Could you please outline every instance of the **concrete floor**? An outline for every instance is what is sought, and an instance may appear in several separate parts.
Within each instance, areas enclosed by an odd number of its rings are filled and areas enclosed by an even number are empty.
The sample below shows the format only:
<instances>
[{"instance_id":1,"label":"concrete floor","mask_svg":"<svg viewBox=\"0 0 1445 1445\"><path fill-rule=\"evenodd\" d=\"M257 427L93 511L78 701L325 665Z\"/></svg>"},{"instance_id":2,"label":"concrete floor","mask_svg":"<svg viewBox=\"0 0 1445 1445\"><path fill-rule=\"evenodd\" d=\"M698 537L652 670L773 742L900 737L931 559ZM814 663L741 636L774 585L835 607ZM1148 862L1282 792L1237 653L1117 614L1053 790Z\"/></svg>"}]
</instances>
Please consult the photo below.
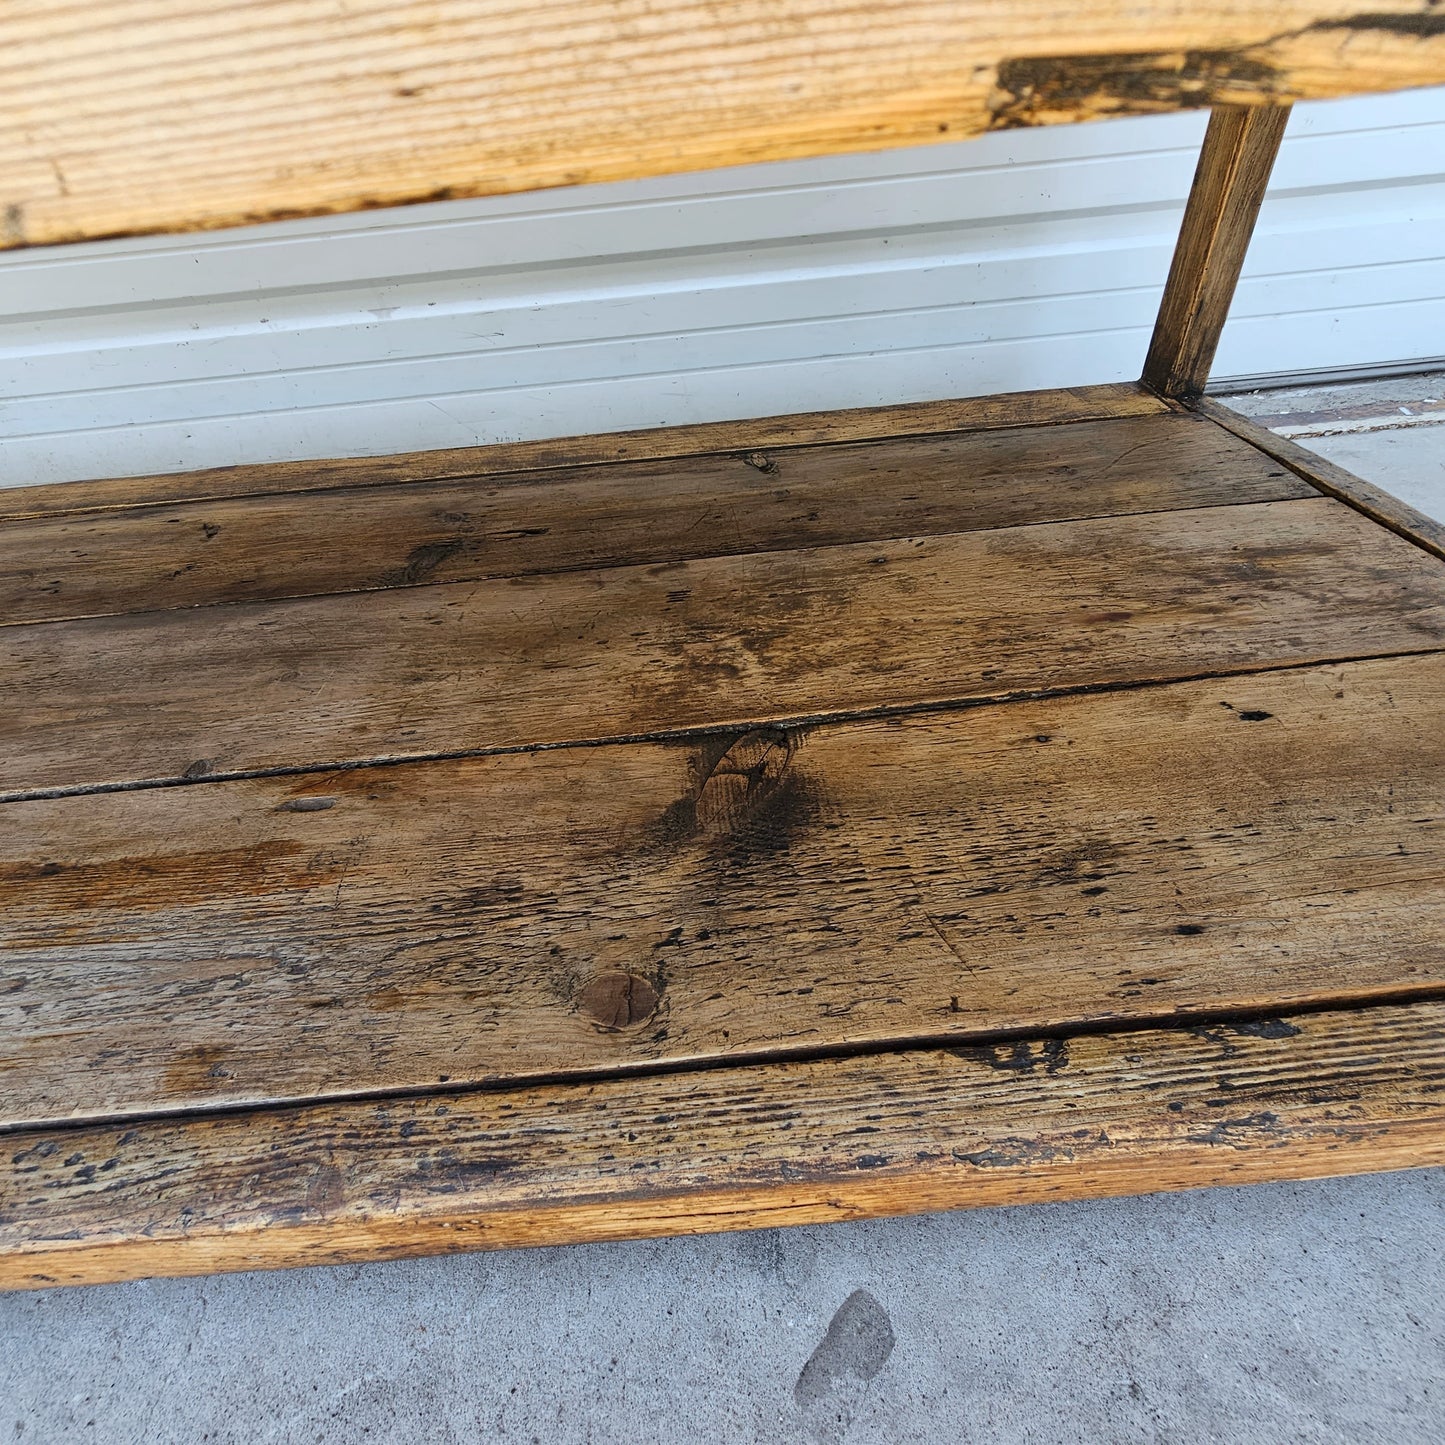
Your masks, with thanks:
<instances>
[{"instance_id":1,"label":"concrete floor","mask_svg":"<svg viewBox=\"0 0 1445 1445\"><path fill-rule=\"evenodd\" d=\"M60 1442L482 1442L845 1442L1375 1442L1432 1445L1445 1439L1445 1170L1358 1179L986 1211L818 1228L0 1296L0 1445ZM1445 519L1445 425L1357 426L1375 398L1394 405L1404 393L1380 382L1372 394L1260 393L1231 403L1281 427Z\"/></svg>"}]
</instances>

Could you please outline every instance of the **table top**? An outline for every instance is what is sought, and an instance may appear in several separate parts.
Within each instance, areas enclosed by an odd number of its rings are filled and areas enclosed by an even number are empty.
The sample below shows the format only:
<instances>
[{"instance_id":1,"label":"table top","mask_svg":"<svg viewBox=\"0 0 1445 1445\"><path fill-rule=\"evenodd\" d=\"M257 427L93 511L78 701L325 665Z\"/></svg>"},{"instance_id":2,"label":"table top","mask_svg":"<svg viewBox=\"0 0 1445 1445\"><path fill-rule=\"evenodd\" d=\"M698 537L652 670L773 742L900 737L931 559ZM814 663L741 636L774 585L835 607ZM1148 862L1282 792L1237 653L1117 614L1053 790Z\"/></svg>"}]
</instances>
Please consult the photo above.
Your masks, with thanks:
<instances>
[{"instance_id":1,"label":"table top","mask_svg":"<svg viewBox=\"0 0 1445 1445\"><path fill-rule=\"evenodd\" d=\"M290 464L16 493L2 534L0 760L0 1287L741 1227L1445 1163L1445 547L1367 487L1212 409L1113 386L329 464Z\"/></svg>"},{"instance_id":2,"label":"table top","mask_svg":"<svg viewBox=\"0 0 1445 1445\"><path fill-rule=\"evenodd\" d=\"M0 34L8 74L0 93L0 248L124 235L195 230L451 198L513 192L808 155L922 144L1001 129L1225 103L1272 103L1445 82L1445 15L1432 0L1381 3L1362 15L1358 0L1221 0L1206 7L1180 0L1087 0L1067 7L1038 0L909 0L869 8L843 0L556 0L544 7L507 0L358 0L343 7L304 0L241 6L209 0L96 0L83 6L31 0L5 7Z\"/></svg>"}]
</instances>

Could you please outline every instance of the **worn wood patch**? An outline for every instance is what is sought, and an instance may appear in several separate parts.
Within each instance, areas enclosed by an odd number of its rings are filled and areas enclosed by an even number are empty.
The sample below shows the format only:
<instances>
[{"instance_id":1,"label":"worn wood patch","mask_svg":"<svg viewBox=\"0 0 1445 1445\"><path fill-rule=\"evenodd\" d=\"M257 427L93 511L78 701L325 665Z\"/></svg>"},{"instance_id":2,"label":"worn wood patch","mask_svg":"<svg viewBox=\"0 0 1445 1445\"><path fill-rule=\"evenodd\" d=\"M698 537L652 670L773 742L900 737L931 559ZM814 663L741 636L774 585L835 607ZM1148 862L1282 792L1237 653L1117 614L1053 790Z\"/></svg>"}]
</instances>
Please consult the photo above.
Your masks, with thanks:
<instances>
[{"instance_id":1,"label":"worn wood patch","mask_svg":"<svg viewBox=\"0 0 1445 1445\"><path fill-rule=\"evenodd\" d=\"M791 719L1434 648L1445 644L1445 574L1438 562L1336 502L1318 499L1134 516L475 583L0 629L0 676L8 706L0 721L0 787L7 794L147 781L196 780L219 774L644 735L659 730L738 727Z\"/></svg>"},{"instance_id":2,"label":"worn wood patch","mask_svg":"<svg viewBox=\"0 0 1445 1445\"><path fill-rule=\"evenodd\" d=\"M510 1246L709 1232L935 1210L1397 1169L1445 1163L1445 1006L1435 1003L1096 1036L1026 1039L990 1045L597 1082L12 1135L0 1155L0 1288L391 1258Z\"/></svg>"},{"instance_id":3,"label":"worn wood patch","mask_svg":"<svg viewBox=\"0 0 1445 1445\"><path fill-rule=\"evenodd\" d=\"M906 1040L1406 996L1445 984L1445 661L1438 654L813 728L535 753L15 803L0 807L0 1122L8 1124L398 1089Z\"/></svg>"},{"instance_id":4,"label":"worn wood patch","mask_svg":"<svg viewBox=\"0 0 1445 1445\"><path fill-rule=\"evenodd\" d=\"M1398 0L1362 14L1356 0L1221 0L1206 7L1175 0L1094 0L1064 8L1048 0L895 0L884 15L844 0L557 0L540 26L518 0L358 0L343 7L279 0L261 6L197 7L188 0L96 0L82 9L28 4L6 6L0 37L11 75L0 114L0 245L27 246L122 234L196 229L835 152L918 144L1006 127L1228 102L1247 103L1426 85L1445 80L1445 24L1432 0Z\"/></svg>"},{"instance_id":5,"label":"worn wood patch","mask_svg":"<svg viewBox=\"0 0 1445 1445\"><path fill-rule=\"evenodd\" d=\"M241 465L172 474L0 488L0 521L238 497L443 480L462 480L571 468L788 447L819 446L891 437L1059 424L1108 418L1158 415L1171 410L1170 405L1136 383L1091 386L639 430L368 457Z\"/></svg>"},{"instance_id":6,"label":"worn wood patch","mask_svg":"<svg viewBox=\"0 0 1445 1445\"><path fill-rule=\"evenodd\" d=\"M340 489L34 519L0 526L0 624L468 580L994 528L1038 522L1317 495L1287 468L1207 421L1177 413L1149 417L817 447L757 447L735 454L554 471L537 476Z\"/></svg>"}]
</instances>

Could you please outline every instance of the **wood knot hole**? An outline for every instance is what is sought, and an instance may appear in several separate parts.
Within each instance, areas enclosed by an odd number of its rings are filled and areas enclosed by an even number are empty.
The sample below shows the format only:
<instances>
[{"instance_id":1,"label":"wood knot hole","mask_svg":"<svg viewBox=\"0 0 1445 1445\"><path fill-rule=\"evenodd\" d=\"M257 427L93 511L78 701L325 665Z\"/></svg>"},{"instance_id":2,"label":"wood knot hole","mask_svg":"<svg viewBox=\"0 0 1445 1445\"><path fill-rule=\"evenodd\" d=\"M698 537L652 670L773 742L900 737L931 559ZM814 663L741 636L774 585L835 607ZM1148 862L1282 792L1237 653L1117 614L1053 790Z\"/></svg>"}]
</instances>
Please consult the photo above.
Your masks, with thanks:
<instances>
[{"instance_id":1,"label":"wood knot hole","mask_svg":"<svg viewBox=\"0 0 1445 1445\"><path fill-rule=\"evenodd\" d=\"M619 970L608 970L596 974L583 986L580 996L581 1009L603 1030L616 1031L642 1024L656 1012L660 998L653 985L641 976Z\"/></svg>"}]
</instances>

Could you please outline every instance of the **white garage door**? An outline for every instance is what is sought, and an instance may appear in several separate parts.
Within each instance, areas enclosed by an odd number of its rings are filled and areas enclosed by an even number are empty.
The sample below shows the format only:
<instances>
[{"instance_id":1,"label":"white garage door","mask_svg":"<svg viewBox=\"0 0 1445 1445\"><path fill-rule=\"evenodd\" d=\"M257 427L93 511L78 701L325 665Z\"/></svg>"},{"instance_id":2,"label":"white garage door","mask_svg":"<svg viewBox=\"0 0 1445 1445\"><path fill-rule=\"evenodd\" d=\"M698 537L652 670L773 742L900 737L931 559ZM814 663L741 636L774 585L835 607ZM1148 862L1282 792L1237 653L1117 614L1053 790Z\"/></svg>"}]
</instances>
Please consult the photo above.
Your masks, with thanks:
<instances>
[{"instance_id":1,"label":"white garage door","mask_svg":"<svg viewBox=\"0 0 1445 1445\"><path fill-rule=\"evenodd\" d=\"M0 256L0 483L8 485L280 459L364 454L1133 378L1138 373L1205 121L1198 114L1002 134L959 144L268 226L210 236L113 242ZM1445 354L1445 89L1298 107L1215 372L1230 378L1432 361Z\"/></svg>"}]
</instances>

